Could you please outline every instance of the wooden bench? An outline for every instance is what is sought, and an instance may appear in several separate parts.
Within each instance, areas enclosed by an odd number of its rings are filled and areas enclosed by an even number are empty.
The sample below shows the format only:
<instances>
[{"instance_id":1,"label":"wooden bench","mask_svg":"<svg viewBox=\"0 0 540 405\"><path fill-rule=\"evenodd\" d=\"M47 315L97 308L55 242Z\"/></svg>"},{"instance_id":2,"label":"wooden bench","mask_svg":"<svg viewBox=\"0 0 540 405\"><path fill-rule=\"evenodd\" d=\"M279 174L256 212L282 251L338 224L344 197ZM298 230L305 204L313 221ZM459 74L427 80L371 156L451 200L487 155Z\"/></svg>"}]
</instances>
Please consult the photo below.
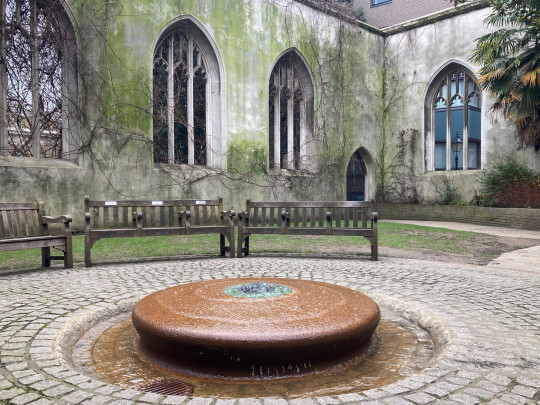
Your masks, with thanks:
<instances>
[{"instance_id":1,"label":"wooden bench","mask_svg":"<svg viewBox=\"0 0 540 405\"><path fill-rule=\"evenodd\" d=\"M94 201L85 196L85 266L91 266L91 249L95 242L103 238L158 236L189 235L194 234L220 234L220 253L223 257L228 251L231 257L235 256L234 226L234 211L224 211L222 197L215 200L130 200L108 201ZM229 246L224 245L226 237L229 241Z\"/></svg>"},{"instance_id":2,"label":"wooden bench","mask_svg":"<svg viewBox=\"0 0 540 405\"><path fill-rule=\"evenodd\" d=\"M241 211L238 215L240 219L238 234L238 240L237 253L238 257L249 254L249 236L253 234L310 235L363 236L371 242L371 260L378 260L378 240L377 215L374 201L368 202L347 201L329 202L324 201L320 202L303 201L299 202L254 202L247 200L246 211Z\"/></svg>"},{"instance_id":3,"label":"wooden bench","mask_svg":"<svg viewBox=\"0 0 540 405\"><path fill-rule=\"evenodd\" d=\"M0 203L0 251L6 251L35 248L41 248L43 267L50 267L52 260L63 260L65 269L73 267L72 243L72 235L69 224L72 220L71 216L66 215L54 218L46 215L43 207L43 203L38 201L31 203ZM49 235L49 224L59 224L59 235ZM63 252L62 256L51 256L51 247Z\"/></svg>"}]
</instances>

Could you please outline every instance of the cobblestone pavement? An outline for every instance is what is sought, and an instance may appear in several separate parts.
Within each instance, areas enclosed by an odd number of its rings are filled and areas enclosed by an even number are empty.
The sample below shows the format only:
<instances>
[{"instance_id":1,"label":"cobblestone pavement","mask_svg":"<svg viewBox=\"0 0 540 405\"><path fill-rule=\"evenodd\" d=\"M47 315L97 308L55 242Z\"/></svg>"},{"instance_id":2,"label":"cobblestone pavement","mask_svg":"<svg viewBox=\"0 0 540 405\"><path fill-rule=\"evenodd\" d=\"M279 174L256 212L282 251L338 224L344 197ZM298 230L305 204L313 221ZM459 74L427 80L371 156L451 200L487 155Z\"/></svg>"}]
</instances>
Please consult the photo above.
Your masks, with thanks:
<instances>
[{"instance_id":1,"label":"cobblestone pavement","mask_svg":"<svg viewBox=\"0 0 540 405\"><path fill-rule=\"evenodd\" d=\"M240 259L197 259L66 269L60 268L0 276L0 404L117 404L146 403L204 405L328 405L342 403L388 404L534 404L540 401L540 276L536 274L511 272L471 265L384 258L378 262L345 259L251 257ZM275 398L224 400L217 398L166 396L120 388L79 372L66 358L76 336L91 326L92 313L101 317L126 309L129 304L153 291L177 284L208 279L241 276L273 276L319 280L358 289L385 305L394 306L405 318L422 325L439 325L446 344L428 368L383 387L345 395L287 400Z\"/></svg>"}]
</instances>

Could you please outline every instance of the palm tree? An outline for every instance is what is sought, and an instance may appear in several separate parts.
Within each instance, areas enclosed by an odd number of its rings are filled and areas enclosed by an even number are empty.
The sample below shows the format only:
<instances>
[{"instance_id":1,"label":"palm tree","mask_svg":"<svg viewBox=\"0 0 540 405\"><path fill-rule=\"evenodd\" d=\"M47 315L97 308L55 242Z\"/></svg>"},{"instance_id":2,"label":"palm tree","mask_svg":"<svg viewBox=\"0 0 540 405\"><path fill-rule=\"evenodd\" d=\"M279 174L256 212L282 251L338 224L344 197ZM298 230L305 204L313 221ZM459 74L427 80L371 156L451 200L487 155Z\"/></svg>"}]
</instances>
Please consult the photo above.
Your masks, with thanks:
<instances>
[{"instance_id":1,"label":"palm tree","mask_svg":"<svg viewBox=\"0 0 540 405\"><path fill-rule=\"evenodd\" d=\"M493 10L483 22L488 26L497 27L495 31L478 38L476 46L472 54L471 61L482 66L479 70L481 84L483 88L493 94L496 101L491 109L501 112L507 120L515 125L517 131L516 135L519 145L524 148L533 148L537 153L540 149L540 0L489 0Z\"/></svg>"}]
</instances>

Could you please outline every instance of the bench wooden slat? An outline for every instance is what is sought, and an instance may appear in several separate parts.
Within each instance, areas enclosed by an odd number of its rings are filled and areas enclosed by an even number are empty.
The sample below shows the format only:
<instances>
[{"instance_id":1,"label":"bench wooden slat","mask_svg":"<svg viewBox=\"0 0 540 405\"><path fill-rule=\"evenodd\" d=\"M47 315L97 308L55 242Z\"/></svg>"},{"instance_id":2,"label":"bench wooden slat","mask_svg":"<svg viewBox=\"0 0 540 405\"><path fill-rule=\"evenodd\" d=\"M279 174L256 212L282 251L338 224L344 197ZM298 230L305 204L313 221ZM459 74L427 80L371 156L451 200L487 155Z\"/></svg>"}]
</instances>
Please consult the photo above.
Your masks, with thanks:
<instances>
[{"instance_id":1,"label":"bench wooden slat","mask_svg":"<svg viewBox=\"0 0 540 405\"><path fill-rule=\"evenodd\" d=\"M0 239L0 251L5 251L27 249L45 247L60 246L65 244L65 237L61 236L38 236L34 237L19 238L5 239Z\"/></svg>"},{"instance_id":2,"label":"bench wooden slat","mask_svg":"<svg viewBox=\"0 0 540 405\"><path fill-rule=\"evenodd\" d=\"M361 210L362 226L363 228L367 227L367 214L365 210Z\"/></svg>"},{"instance_id":3,"label":"bench wooden slat","mask_svg":"<svg viewBox=\"0 0 540 405\"><path fill-rule=\"evenodd\" d=\"M41 248L42 260L43 267L50 267L51 260L62 259L66 268L72 267L73 263L72 256L71 232L69 228L69 223L72 217L64 216L56 218L47 217L42 202L36 202L32 203L0 203L0 251L15 250L34 248ZM61 234L52 236L48 234L48 223L55 223L63 225L60 230ZM53 247L63 252L62 256L52 256L50 248Z\"/></svg>"},{"instance_id":4,"label":"bench wooden slat","mask_svg":"<svg viewBox=\"0 0 540 405\"><path fill-rule=\"evenodd\" d=\"M291 208L296 207L313 207L317 208L324 207L322 208L329 207L343 208L348 207L352 208L355 207L370 207L372 203L368 202L348 201L311 201L307 202L301 201L295 201L293 202L286 202L287 206ZM283 206L284 202L251 202L251 208L257 207L278 208Z\"/></svg>"},{"instance_id":5,"label":"bench wooden slat","mask_svg":"<svg viewBox=\"0 0 540 405\"><path fill-rule=\"evenodd\" d=\"M3 212L4 211L0 211L0 238L7 236L7 233L4 225Z\"/></svg>"},{"instance_id":6,"label":"bench wooden slat","mask_svg":"<svg viewBox=\"0 0 540 405\"><path fill-rule=\"evenodd\" d=\"M18 203L0 203L0 211L11 210L38 210L38 205L36 202L28 203L20 203L16 202Z\"/></svg>"},{"instance_id":7,"label":"bench wooden slat","mask_svg":"<svg viewBox=\"0 0 540 405\"><path fill-rule=\"evenodd\" d=\"M374 202L305 202L253 202L248 200L246 207L247 217L242 215L242 220L239 225L237 253L239 258L244 253L249 255L249 237L253 234L310 235L348 236L355 236L364 237L371 242L371 256L374 261L378 259L377 215L374 211ZM284 223L281 217L283 211L289 213ZM264 220L257 221L259 211ZM267 223L266 218L267 211L269 218Z\"/></svg>"},{"instance_id":8,"label":"bench wooden slat","mask_svg":"<svg viewBox=\"0 0 540 405\"><path fill-rule=\"evenodd\" d=\"M167 206L178 207L202 205L219 205L219 200L149 200L121 200L99 201L89 200L89 207L109 207L113 206L124 207L136 207L140 208L145 207L163 207Z\"/></svg>"},{"instance_id":9,"label":"bench wooden slat","mask_svg":"<svg viewBox=\"0 0 540 405\"><path fill-rule=\"evenodd\" d=\"M10 237L15 237L17 236L17 232L13 222L12 217L11 211L6 211L6 212L8 227L8 231L7 236Z\"/></svg>"},{"instance_id":10,"label":"bench wooden slat","mask_svg":"<svg viewBox=\"0 0 540 405\"><path fill-rule=\"evenodd\" d=\"M112 216L113 226L115 227L119 227L119 208L116 206L112 208Z\"/></svg>"},{"instance_id":11,"label":"bench wooden slat","mask_svg":"<svg viewBox=\"0 0 540 405\"><path fill-rule=\"evenodd\" d=\"M198 226L202 225L201 222L201 210L199 206L194 206L195 214L195 225Z\"/></svg>"},{"instance_id":12,"label":"bench wooden slat","mask_svg":"<svg viewBox=\"0 0 540 405\"><path fill-rule=\"evenodd\" d=\"M254 207L253 220L254 221L250 221L251 224L252 222L254 226L257 226L258 224L258 215L259 209L258 207Z\"/></svg>"},{"instance_id":13,"label":"bench wooden slat","mask_svg":"<svg viewBox=\"0 0 540 405\"><path fill-rule=\"evenodd\" d=\"M104 227L108 227L110 226L109 217L109 207L105 207L104 209L103 207L103 225Z\"/></svg>"},{"instance_id":14,"label":"bench wooden slat","mask_svg":"<svg viewBox=\"0 0 540 405\"><path fill-rule=\"evenodd\" d=\"M273 227L274 225L274 207L270 207L272 208L269 208L270 212L270 221L269 226Z\"/></svg>"},{"instance_id":15,"label":"bench wooden slat","mask_svg":"<svg viewBox=\"0 0 540 405\"><path fill-rule=\"evenodd\" d=\"M117 200L93 201L86 197L85 202L86 213L85 240L85 262L87 266L91 265L91 259L90 250L96 241L103 238L124 237L187 235L195 233L216 233L220 235L220 254L224 255L228 250L234 258L235 247L234 234L234 225L230 211L225 219L221 217L223 202L221 198L209 200ZM100 220L100 216L105 217L107 211L114 212L119 211L119 220L114 223L110 220L112 214L109 214L109 221ZM230 242L230 247L224 246L227 238ZM189 211L189 219L184 220L181 218L187 218L187 211Z\"/></svg>"},{"instance_id":16,"label":"bench wooden slat","mask_svg":"<svg viewBox=\"0 0 540 405\"><path fill-rule=\"evenodd\" d=\"M156 227L157 223L156 222L156 208L155 206L151 206L149 209L150 215L150 221L149 226L152 227Z\"/></svg>"}]
</instances>

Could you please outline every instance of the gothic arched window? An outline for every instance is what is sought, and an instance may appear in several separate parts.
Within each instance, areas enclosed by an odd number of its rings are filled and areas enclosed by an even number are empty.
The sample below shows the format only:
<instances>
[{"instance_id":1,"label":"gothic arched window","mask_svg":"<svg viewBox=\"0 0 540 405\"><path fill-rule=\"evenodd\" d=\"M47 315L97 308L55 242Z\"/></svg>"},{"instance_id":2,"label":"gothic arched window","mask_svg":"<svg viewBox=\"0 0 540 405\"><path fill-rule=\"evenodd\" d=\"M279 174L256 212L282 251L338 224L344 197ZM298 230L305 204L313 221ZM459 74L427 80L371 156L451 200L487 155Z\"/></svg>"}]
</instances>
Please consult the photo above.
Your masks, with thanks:
<instances>
[{"instance_id":1,"label":"gothic arched window","mask_svg":"<svg viewBox=\"0 0 540 405\"><path fill-rule=\"evenodd\" d=\"M306 150L308 134L311 130L313 117L313 87L310 75L304 62L295 51L289 51L278 60L274 67L269 80L269 162L270 168L279 168L293 170L304 169L306 164Z\"/></svg>"},{"instance_id":2,"label":"gothic arched window","mask_svg":"<svg viewBox=\"0 0 540 405\"><path fill-rule=\"evenodd\" d=\"M0 154L23 157L75 159L78 148L78 132L75 118L77 110L76 48L73 28L60 0L39 1L35 0L0 0Z\"/></svg>"},{"instance_id":3,"label":"gothic arched window","mask_svg":"<svg viewBox=\"0 0 540 405\"><path fill-rule=\"evenodd\" d=\"M201 25L190 17L184 17L166 30L155 48L153 62L153 125L154 163L201 165L219 167L222 161L221 128L221 99L220 66L215 47Z\"/></svg>"},{"instance_id":4,"label":"gothic arched window","mask_svg":"<svg viewBox=\"0 0 540 405\"><path fill-rule=\"evenodd\" d=\"M432 135L432 147L425 150L433 150L433 170L458 170L481 169L481 92L474 76L465 69L454 65L442 72L433 83L433 89L427 101L432 112L431 117L430 128ZM464 144L459 152L455 152L452 148L452 143L458 137Z\"/></svg>"}]
</instances>

